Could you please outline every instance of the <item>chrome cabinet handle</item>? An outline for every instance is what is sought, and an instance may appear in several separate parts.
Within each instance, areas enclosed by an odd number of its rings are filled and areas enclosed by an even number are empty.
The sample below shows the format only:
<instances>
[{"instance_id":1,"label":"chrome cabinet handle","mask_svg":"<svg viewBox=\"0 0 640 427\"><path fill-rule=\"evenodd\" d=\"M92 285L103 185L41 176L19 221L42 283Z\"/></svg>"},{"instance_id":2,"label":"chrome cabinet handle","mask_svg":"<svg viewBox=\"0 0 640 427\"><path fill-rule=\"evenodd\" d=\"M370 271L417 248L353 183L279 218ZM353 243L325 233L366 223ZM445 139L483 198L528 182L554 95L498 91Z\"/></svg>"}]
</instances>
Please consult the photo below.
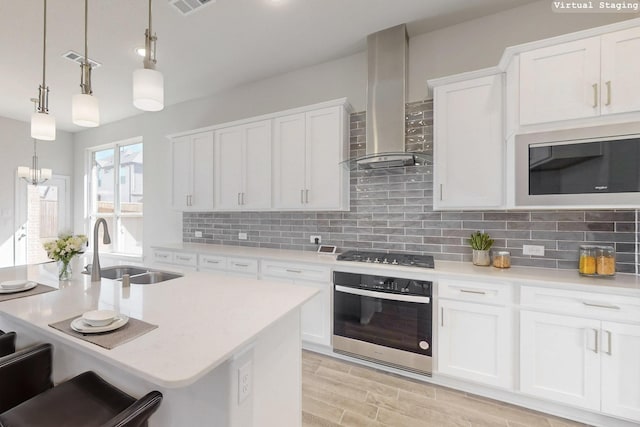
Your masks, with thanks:
<instances>
[{"instance_id":1,"label":"chrome cabinet handle","mask_svg":"<svg viewBox=\"0 0 640 427\"><path fill-rule=\"evenodd\" d=\"M239 191L237 194L237 204L240 205L241 205L240 196L241 193Z\"/></svg>"},{"instance_id":2,"label":"chrome cabinet handle","mask_svg":"<svg viewBox=\"0 0 640 427\"><path fill-rule=\"evenodd\" d=\"M303 272L300 270L286 269L286 271L290 273L294 273L299 274Z\"/></svg>"},{"instance_id":3,"label":"chrome cabinet handle","mask_svg":"<svg viewBox=\"0 0 640 427\"><path fill-rule=\"evenodd\" d=\"M245 193L243 192L241 193L241 197L242 205L246 204L245 203Z\"/></svg>"},{"instance_id":4,"label":"chrome cabinet handle","mask_svg":"<svg viewBox=\"0 0 640 427\"><path fill-rule=\"evenodd\" d=\"M440 184L440 201L444 200L443 199L443 184Z\"/></svg>"},{"instance_id":5,"label":"chrome cabinet handle","mask_svg":"<svg viewBox=\"0 0 640 427\"><path fill-rule=\"evenodd\" d=\"M606 333L607 337L607 349L605 353L609 355L612 355L612 335L611 331L605 330L604 332Z\"/></svg>"},{"instance_id":6,"label":"chrome cabinet handle","mask_svg":"<svg viewBox=\"0 0 640 427\"><path fill-rule=\"evenodd\" d=\"M218 264L221 262L219 261L206 260L204 261L208 264Z\"/></svg>"},{"instance_id":7,"label":"chrome cabinet handle","mask_svg":"<svg viewBox=\"0 0 640 427\"><path fill-rule=\"evenodd\" d=\"M620 310L620 307L615 305L598 304L596 303L583 302L583 303L585 306L601 308L616 310Z\"/></svg>"},{"instance_id":8,"label":"chrome cabinet handle","mask_svg":"<svg viewBox=\"0 0 640 427\"><path fill-rule=\"evenodd\" d=\"M598 346L598 337L599 333L597 329L592 329L595 335L594 344L595 344L594 347L593 351L597 354L599 349Z\"/></svg>"},{"instance_id":9,"label":"chrome cabinet handle","mask_svg":"<svg viewBox=\"0 0 640 427\"><path fill-rule=\"evenodd\" d=\"M444 327L444 310L442 306L441 309L441 327Z\"/></svg>"},{"instance_id":10,"label":"chrome cabinet handle","mask_svg":"<svg viewBox=\"0 0 640 427\"><path fill-rule=\"evenodd\" d=\"M159 258L165 259L168 258L168 255L164 254L156 254L156 257Z\"/></svg>"},{"instance_id":11,"label":"chrome cabinet handle","mask_svg":"<svg viewBox=\"0 0 640 427\"><path fill-rule=\"evenodd\" d=\"M607 99L605 105L608 106L611 104L611 81L607 81L605 84L607 89Z\"/></svg>"},{"instance_id":12,"label":"chrome cabinet handle","mask_svg":"<svg viewBox=\"0 0 640 427\"><path fill-rule=\"evenodd\" d=\"M304 204L304 191L302 188L300 191L300 200L301 204Z\"/></svg>"},{"instance_id":13,"label":"chrome cabinet handle","mask_svg":"<svg viewBox=\"0 0 640 427\"><path fill-rule=\"evenodd\" d=\"M595 83L592 85L593 91L593 106L595 109L598 105L598 85L599 84Z\"/></svg>"},{"instance_id":14,"label":"chrome cabinet handle","mask_svg":"<svg viewBox=\"0 0 640 427\"><path fill-rule=\"evenodd\" d=\"M189 261L192 259L188 257L177 256L175 257L179 260L185 261Z\"/></svg>"},{"instance_id":15,"label":"chrome cabinet handle","mask_svg":"<svg viewBox=\"0 0 640 427\"><path fill-rule=\"evenodd\" d=\"M189 195L185 195L185 202L186 206L189 206Z\"/></svg>"},{"instance_id":16,"label":"chrome cabinet handle","mask_svg":"<svg viewBox=\"0 0 640 427\"><path fill-rule=\"evenodd\" d=\"M242 267L246 267L250 266L248 264L234 263L235 266Z\"/></svg>"},{"instance_id":17,"label":"chrome cabinet handle","mask_svg":"<svg viewBox=\"0 0 640 427\"><path fill-rule=\"evenodd\" d=\"M460 289L461 294L462 293L466 293L477 294L486 295L486 292L484 291L479 291L463 289Z\"/></svg>"},{"instance_id":18,"label":"chrome cabinet handle","mask_svg":"<svg viewBox=\"0 0 640 427\"><path fill-rule=\"evenodd\" d=\"M305 191L305 203L309 203L309 191L307 188Z\"/></svg>"}]
</instances>

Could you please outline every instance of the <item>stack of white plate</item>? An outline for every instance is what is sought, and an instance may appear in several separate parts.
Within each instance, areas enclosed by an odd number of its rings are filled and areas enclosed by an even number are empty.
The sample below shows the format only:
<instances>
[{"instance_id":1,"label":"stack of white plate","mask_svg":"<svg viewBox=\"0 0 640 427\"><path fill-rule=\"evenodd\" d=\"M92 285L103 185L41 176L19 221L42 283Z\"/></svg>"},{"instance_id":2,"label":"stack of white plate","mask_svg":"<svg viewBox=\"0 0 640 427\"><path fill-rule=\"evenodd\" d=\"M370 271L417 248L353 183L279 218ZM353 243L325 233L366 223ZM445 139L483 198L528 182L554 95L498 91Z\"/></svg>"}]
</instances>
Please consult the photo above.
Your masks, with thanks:
<instances>
[{"instance_id":1,"label":"stack of white plate","mask_svg":"<svg viewBox=\"0 0 640 427\"><path fill-rule=\"evenodd\" d=\"M83 333L99 333L113 331L122 327L128 322L129 318L124 315L112 310L93 310L84 313L82 316L72 321L70 326L75 331Z\"/></svg>"},{"instance_id":2,"label":"stack of white plate","mask_svg":"<svg viewBox=\"0 0 640 427\"><path fill-rule=\"evenodd\" d=\"M0 282L0 293L12 293L26 291L34 288L37 286L37 282L21 279L19 280L15 280Z\"/></svg>"}]
</instances>

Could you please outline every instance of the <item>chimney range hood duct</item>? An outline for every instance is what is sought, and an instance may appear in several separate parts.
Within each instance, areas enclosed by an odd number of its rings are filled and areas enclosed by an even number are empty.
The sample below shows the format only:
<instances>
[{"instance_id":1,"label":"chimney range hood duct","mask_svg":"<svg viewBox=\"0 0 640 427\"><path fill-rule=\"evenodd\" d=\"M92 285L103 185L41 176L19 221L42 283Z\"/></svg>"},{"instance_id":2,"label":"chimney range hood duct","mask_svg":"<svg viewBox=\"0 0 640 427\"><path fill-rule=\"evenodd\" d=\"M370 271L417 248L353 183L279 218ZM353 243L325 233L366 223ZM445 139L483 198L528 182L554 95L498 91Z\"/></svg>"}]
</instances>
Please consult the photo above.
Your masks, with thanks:
<instances>
[{"instance_id":1,"label":"chimney range hood duct","mask_svg":"<svg viewBox=\"0 0 640 427\"><path fill-rule=\"evenodd\" d=\"M343 162L352 170L359 168L368 169L409 166L426 163L432 159L424 153L413 153L405 152L405 109L408 44L407 27L403 24L367 36L368 83L367 92L366 127L366 155Z\"/></svg>"}]
</instances>

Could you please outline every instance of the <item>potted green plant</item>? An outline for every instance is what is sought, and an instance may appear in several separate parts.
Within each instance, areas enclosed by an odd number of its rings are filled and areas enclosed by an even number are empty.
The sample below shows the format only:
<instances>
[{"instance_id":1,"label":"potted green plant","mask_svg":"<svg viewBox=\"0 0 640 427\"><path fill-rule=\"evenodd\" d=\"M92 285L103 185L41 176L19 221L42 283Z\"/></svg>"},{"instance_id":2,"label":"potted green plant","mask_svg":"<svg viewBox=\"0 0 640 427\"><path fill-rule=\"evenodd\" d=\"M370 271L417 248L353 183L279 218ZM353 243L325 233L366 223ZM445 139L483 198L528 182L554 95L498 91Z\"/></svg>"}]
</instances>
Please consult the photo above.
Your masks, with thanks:
<instances>
[{"instance_id":1,"label":"potted green plant","mask_svg":"<svg viewBox=\"0 0 640 427\"><path fill-rule=\"evenodd\" d=\"M491 236L487 233L477 231L471 234L469 241L469 243L473 251L472 256L472 261L474 265L483 266L490 266L490 256L489 251L494 242L495 241L489 237Z\"/></svg>"}]
</instances>

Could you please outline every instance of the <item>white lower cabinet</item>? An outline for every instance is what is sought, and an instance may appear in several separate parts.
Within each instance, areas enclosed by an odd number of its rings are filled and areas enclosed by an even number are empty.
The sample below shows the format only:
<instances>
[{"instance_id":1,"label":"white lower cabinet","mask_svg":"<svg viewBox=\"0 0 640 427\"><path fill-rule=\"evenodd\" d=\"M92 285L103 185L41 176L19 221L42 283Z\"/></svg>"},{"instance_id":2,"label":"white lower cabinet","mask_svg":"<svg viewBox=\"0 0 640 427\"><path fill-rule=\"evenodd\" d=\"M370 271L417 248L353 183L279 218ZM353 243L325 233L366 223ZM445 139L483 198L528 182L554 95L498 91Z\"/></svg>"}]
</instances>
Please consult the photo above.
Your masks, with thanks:
<instances>
[{"instance_id":1,"label":"white lower cabinet","mask_svg":"<svg viewBox=\"0 0 640 427\"><path fill-rule=\"evenodd\" d=\"M262 261L261 266L261 278L266 280L285 281L316 289L320 292L302 306L301 317L302 339L306 342L331 347L331 315L332 311L331 302L331 294L332 286L330 282L330 271L329 267L269 261Z\"/></svg>"},{"instance_id":2,"label":"white lower cabinet","mask_svg":"<svg viewBox=\"0 0 640 427\"><path fill-rule=\"evenodd\" d=\"M635 421L640 421L640 326L586 318L529 311L522 311L520 318L521 355L520 364L521 391L527 394Z\"/></svg>"},{"instance_id":3,"label":"white lower cabinet","mask_svg":"<svg viewBox=\"0 0 640 427\"><path fill-rule=\"evenodd\" d=\"M439 299L438 303L439 311L437 353L438 372L444 374L497 387L512 388L513 381L512 376L513 357L512 352L512 318L510 302L511 295L509 286L492 283L481 283L452 280L441 280L438 284Z\"/></svg>"}]
</instances>

